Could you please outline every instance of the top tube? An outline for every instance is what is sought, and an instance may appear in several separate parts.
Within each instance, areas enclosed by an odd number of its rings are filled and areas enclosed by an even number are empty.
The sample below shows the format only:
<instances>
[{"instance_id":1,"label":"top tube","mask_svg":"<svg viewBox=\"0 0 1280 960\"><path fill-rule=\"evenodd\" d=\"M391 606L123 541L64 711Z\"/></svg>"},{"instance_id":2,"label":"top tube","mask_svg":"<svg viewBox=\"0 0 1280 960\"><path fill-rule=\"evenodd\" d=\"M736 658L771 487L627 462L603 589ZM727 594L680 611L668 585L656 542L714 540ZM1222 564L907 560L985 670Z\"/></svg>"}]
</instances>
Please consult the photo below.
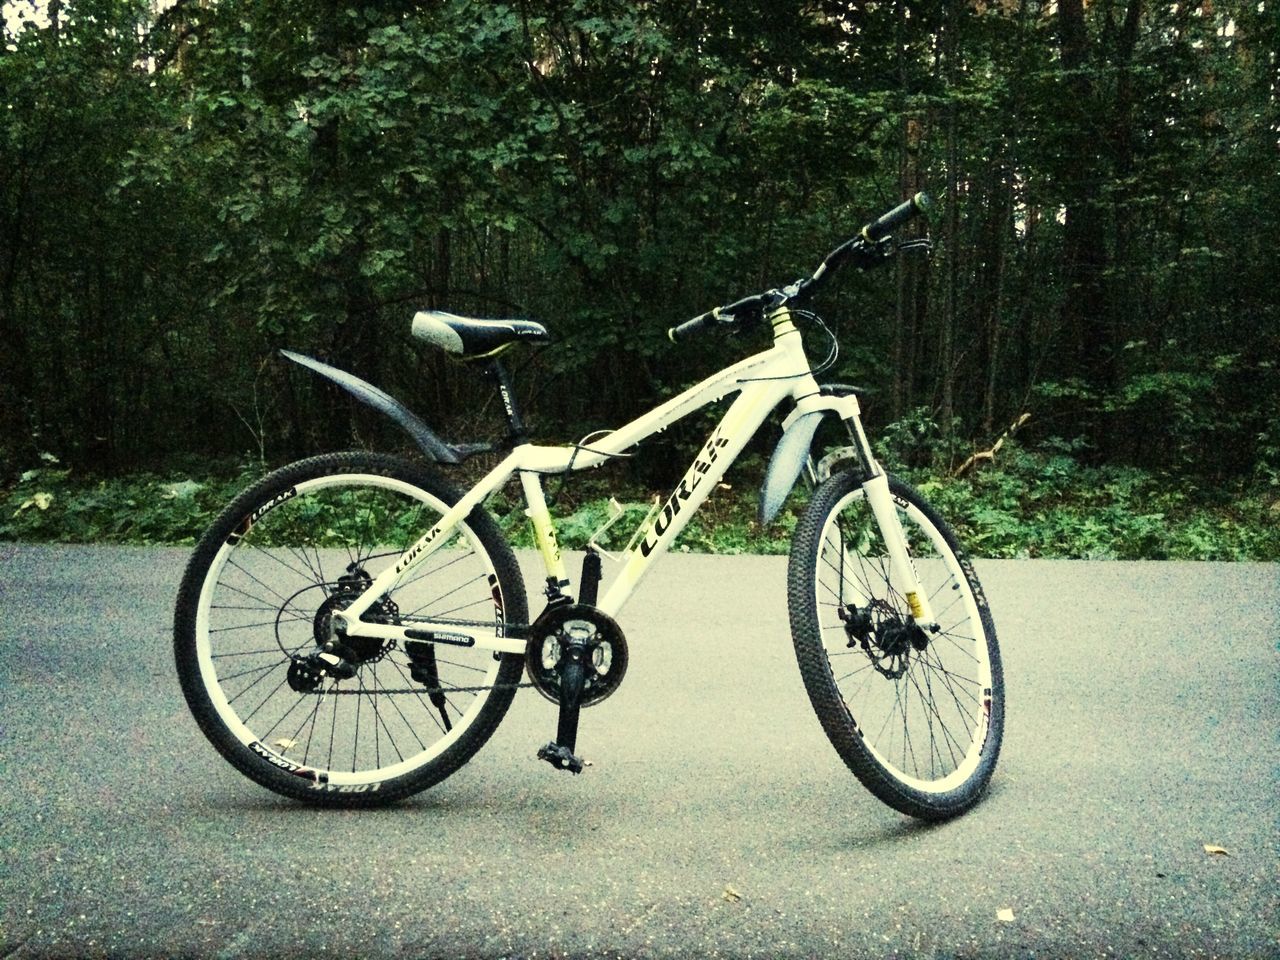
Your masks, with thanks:
<instances>
[{"instance_id":1,"label":"top tube","mask_svg":"<svg viewBox=\"0 0 1280 960\"><path fill-rule=\"evenodd\" d=\"M520 459L519 469L545 473L559 473L597 466L635 446L650 436L694 412L744 388L754 382L770 380L799 382L811 374L800 338L789 338L770 349L746 358L716 373L645 414L583 447L529 445ZM775 335L779 340L790 331L780 330ZM792 392L789 388L782 396Z\"/></svg>"}]
</instances>

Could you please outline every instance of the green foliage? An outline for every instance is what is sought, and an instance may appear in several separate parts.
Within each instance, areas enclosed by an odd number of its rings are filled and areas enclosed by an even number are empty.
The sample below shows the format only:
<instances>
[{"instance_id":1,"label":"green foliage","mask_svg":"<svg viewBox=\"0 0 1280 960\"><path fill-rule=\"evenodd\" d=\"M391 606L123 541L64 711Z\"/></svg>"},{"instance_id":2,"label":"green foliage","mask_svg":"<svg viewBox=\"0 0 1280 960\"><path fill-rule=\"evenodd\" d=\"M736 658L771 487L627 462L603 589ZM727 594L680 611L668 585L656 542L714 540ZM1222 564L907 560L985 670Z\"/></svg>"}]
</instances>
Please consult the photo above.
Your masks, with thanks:
<instances>
[{"instance_id":1,"label":"green foliage","mask_svg":"<svg viewBox=\"0 0 1280 960\"><path fill-rule=\"evenodd\" d=\"M903 472L944 515L973 556L1007 558L1233 560L1280 561L1280 492L1262 485L1193 489L1171 478L1132 468L1082 464L1083 444L1054 439L1034 449L1006 442L995 463L963 478L943 478L928 468ZM58 464L30 469L0 497L0 539L141 544L192 544L233 496L260 473L259 465L247 464L215 476L139 475L109 481L81 478ZM758 486L748 479L716 491L677 540L674 549L689 552L786 554L796 522L808 499L802 487L795 491L777 520L763 531L756 520ZM616 482L572 486L554 507L559 542L566 549L582 549L612 515L607 491ZM644 488L634 487L613 493L625 504L622 518L597 542L608 552L624 550L653 505ZM514 546L528 549L535 546L522 503L506 492L487 505ZM328 514L335 543L358 534L359 525L374 518L353 516L340 501L314 506ZM413 517L405 517L404 540L410 540Z\"/></svg>"},{"instance_id":2,"label":"green foliage","mask_svg":"<svg viewBox=\"0 0 1280 960\"><path fill-rule=\"evenodd\" d=\"M25 471L14 485L0 494L0 540L138 544L194 544L230 500L260 474L261 465L247 463L235 470L196 479L182 473L163 476L143 474L108 480L82 477L60 466L45 466Z\"/></svg>"},{"instance_id":3,"label":"green foliage","mask_svg":"<svg viewBox=\"0 0 1280 960\"><path fill-rule=\"evenodd\" d=\"M1174 476L1156 474L1133 467L1091 466L1076 459L1082 445L1054 440L1033 451L1008 442L997 455L997 466L980 468L967 478L943 480L916 477L920 488L956 529L962 541L976 556L1018 558L1225 560L1280 560L1280 498L1244 484L1195 488Z\"/></svg>"},{"instance_id":4,"label":"green foliage","mask_svg":"<svg viewBox=\"0 0 1280 960\"><path fill-rule=\"evenodd\" d=\"M874 445L878 459L902 467L930 467L947 462L950 451L950 438L960 430L960 418L955 418L946 426L939 424L930 410L925 407L916 407L900 418L886 425Z\"/></svg>"},{"instance_id":5,"label":"green foliage","mask_svg":"<svg viewBox=\"0 0 1280 960\"><path fill-rule=\"evenodd\" d=\"M629 419L758 341L706 338L673 352L664 328L711 305L794 279L875 213L922 187L948 200L933 222L934 256L839 284L819 305L845 340L840 363L826 377L869 386L868 421L888 461L946 474L969 437L981 446L1029 408L1028 450L1054 432L1089 438L1070 458L1083 469L1112 469L1145 505L1103 524L1156 551L1180 551L1159 528L1181 522L1159 490L1280 485L1280 308L1274 295L1274 225L1280 223L1274 5L1232 0L1215 4L881 3L636 3L611 0L505 3L180 3L162 10L139 0L77 0L45 27L5 28L0 90L0 451L15 470L51 449L80 477L170 471L180 457L226 459L249 446L270 461L394 437L335 392L273 359L281 346L329 358L408 401L451 438L491 429L489 397L466 371L410 342L407 320L418 307L545 319L557 345L520 358L516 385L542 435L563 441ZM745 505L716 525L755 550L776 536L753 530ZM12 535L37 535L54 507L35 504L3 520ZM86 531L111 525L91 503L94 494L78 487ZM993 530L1014 515L994 490L983 492ZM1053 536L1111 546L1082 521ZM986 473L1032 484L1036 476L1004 467ZM686 543L714 542L717 535L693 527ZM145 514L151 498L141 488L128 495Z\"/></svg>"}]
</instances>

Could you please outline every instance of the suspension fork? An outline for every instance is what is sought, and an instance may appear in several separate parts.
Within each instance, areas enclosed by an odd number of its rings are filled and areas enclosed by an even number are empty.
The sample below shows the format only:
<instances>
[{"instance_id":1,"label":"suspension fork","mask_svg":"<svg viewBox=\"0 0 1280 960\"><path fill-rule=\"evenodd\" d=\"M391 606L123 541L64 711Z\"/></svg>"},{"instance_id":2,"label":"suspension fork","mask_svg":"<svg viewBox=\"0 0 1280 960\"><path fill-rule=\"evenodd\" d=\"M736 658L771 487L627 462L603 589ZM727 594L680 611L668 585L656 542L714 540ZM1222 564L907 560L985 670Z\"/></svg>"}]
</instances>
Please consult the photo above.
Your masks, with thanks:
<instances>
[{"instance_id":1,"label":"suspension fork","mask_svg":"<svg viewBox=\"0 0 1280 960\"><path fill-rule=\"evenodd\" d=\"M937 632L937 623L929 596L920 581L888 482L888 477L873 455L856 408L846 420L861 472L863 489L883 538L889 556L891 584L906 601L916 625L929 632Z\"/></svg>"}]
</instances>

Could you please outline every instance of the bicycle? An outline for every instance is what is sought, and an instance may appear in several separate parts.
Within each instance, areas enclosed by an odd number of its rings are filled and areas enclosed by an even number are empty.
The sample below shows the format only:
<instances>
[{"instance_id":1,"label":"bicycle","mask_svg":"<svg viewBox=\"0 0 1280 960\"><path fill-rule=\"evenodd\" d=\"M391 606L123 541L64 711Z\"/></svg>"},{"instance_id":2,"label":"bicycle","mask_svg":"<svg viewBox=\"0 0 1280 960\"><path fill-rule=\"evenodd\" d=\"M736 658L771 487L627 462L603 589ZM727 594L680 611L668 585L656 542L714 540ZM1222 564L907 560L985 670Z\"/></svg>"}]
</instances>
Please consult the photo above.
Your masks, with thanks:
<instances>
[{"instance_id":1,"label":"bicycle","mask_svg":"<svg viewBox=\"0 0 1280 960\"><path fill-rule=\"evenodd\" d=\"M998 758L1004 723L1004 688L995 630L978 577L949 527L917 491L880 468L865 434L854 389L817 383L796 322L814 320L836 350L835 334L804 305L841 265L875 266L902 247L927 246L928 239L896 243L891 232L924 209L928 198L917 193L831 252L811 276L704 313L667 331L676 344L701 331L769 324L773 347L738 361L618 429L558 447L531 443L499 355L515 342L545 343L550 334L536 322L481 320L422 310L412 320L418 338L479 365L496 383L509 433L505 444L447 444L400 402L360 379L301 354L283 353L397 420L430 461L453 465L481 451L502 452L503 460L467 491L457 490L426 465L382 454L349 452L317 456L279 468L235 498L196 546L181 583L175 614L175 655L183 692L204 734L237 770L279 794L328 806L368 806L398 800L442 781L470 759L495 731L519 687L530 685L558 706L557 736L536 754L560 771L583 770L575 751L580 711L615 693L626 674L629 647L616 617L646 571L669 547L769 415L782 404L793 404L766 472L760 507L761 524L771 521L806 467L817 486L794 532L787 572L790 627L799 666L813 708L835 750L863 784L887 805L916 818L943 819L967 811L983 795ZM602 466L683 417L733 394L737 395L673 492L641 522L603 599L598 534L590 540L574 596L542 485L542 477ZM546 571L545 608L532 622L518 561L483 503L517 476ZM845 423L852 443L814 465L810 450L818 424L829 415Z\"/></svg>"}]
</instances>

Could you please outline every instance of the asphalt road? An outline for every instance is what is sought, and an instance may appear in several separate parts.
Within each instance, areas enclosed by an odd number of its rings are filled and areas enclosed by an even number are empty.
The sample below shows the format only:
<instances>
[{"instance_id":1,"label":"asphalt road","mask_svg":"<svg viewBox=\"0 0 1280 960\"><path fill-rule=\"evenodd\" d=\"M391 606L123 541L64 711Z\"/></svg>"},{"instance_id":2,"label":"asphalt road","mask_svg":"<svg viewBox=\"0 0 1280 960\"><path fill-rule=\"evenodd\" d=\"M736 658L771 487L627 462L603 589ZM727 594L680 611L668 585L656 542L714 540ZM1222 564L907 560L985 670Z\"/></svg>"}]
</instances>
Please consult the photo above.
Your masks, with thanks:
<instances>
[{"instance_id":1,"label":"asphalt road","mask_svg":"<svg viewBox=\"0 0 1280 960\"><path fill-rule=\"evenodd\" d=\"M1005 748L990 795L969 815L940 826L921 826L880 805L855 782L826 742L804 695L786 629L784 559L673 556L657 566L620 617L632 652L629 674L615 697L584 714L579 748L595 765L575 779L532 759L554 732L553 707L523 690L497 735L464 770L428 792L386 810L332 814L285 801L247 781L217 757L187 714L171 664L170 615L184 550L0 546L0 958L72 956L508 957L559 956L1280 957L1278 842L1280 568L1275 565L980 562L1002 643L1009 697ZM533 557L521 558L535 586Z\"/></svg>"}]
</instances>

